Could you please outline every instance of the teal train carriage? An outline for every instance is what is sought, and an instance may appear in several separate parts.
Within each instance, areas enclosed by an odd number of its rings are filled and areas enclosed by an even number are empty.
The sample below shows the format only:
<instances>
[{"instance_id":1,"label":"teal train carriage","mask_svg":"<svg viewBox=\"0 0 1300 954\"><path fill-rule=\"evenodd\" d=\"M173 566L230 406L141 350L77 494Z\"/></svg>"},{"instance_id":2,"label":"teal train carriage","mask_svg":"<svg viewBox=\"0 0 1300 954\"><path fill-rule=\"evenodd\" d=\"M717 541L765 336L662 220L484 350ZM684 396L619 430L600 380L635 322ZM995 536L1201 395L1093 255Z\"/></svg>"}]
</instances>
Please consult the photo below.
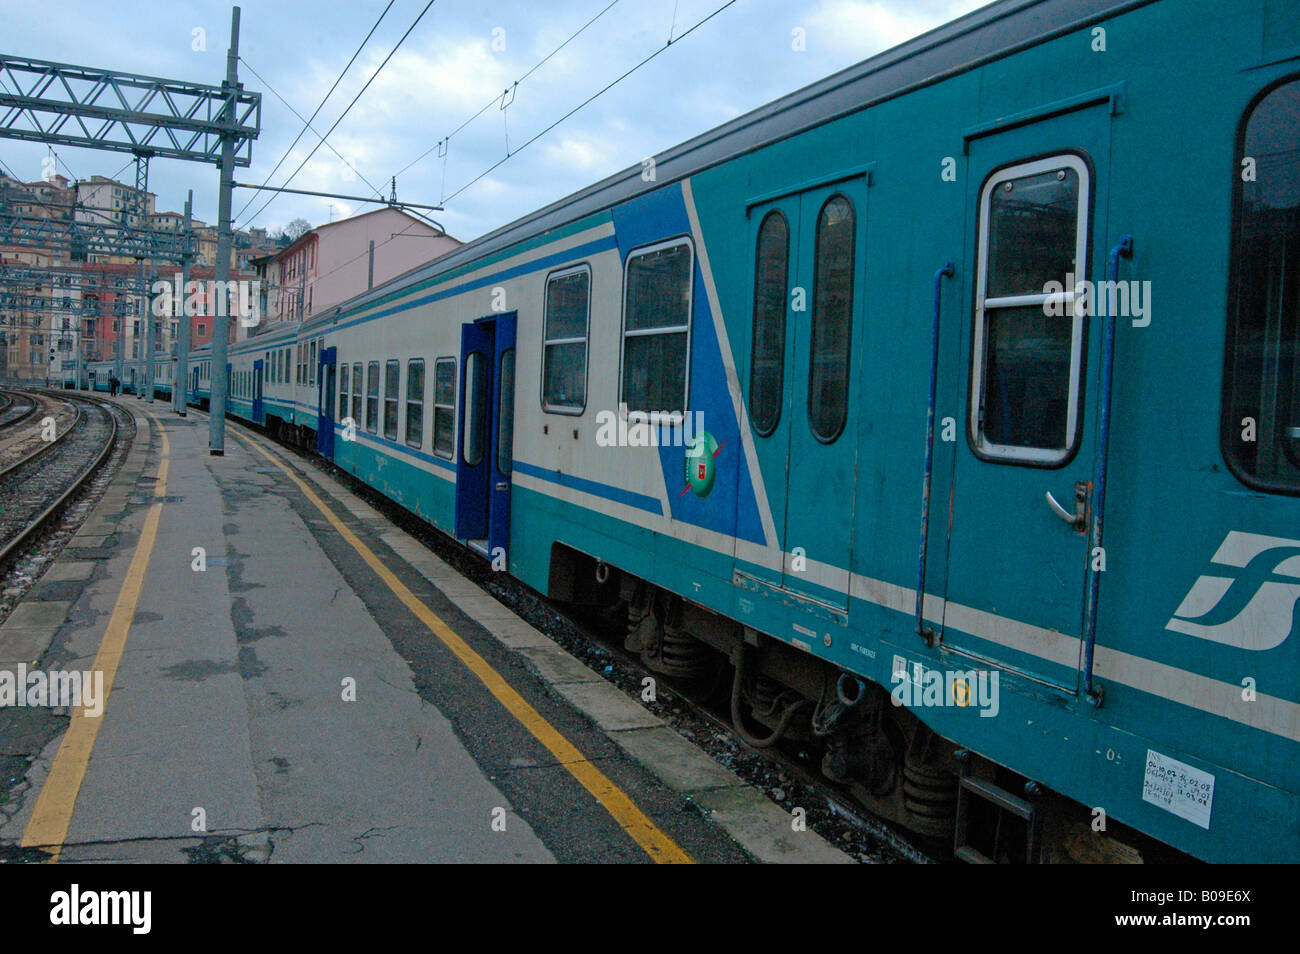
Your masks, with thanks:
<instances>
[{"instance_id":1,"label":"teal train carriage","mask_svg":"<svg viewBox=\"0 0 1300 954\"><path fill-rule=\"evenodd\" d=\"M688 683L728 685L735 729L754 745L795 742L875 812L972 860L1300 860L1300 499L1300 7L1288 0L1125 2L1118 0L1004 0L760 109L490 234L308 322L294 342L295 422L317 451L545 595L626 617L627 642L652 669Z\"/></svg>"}]
</instances>

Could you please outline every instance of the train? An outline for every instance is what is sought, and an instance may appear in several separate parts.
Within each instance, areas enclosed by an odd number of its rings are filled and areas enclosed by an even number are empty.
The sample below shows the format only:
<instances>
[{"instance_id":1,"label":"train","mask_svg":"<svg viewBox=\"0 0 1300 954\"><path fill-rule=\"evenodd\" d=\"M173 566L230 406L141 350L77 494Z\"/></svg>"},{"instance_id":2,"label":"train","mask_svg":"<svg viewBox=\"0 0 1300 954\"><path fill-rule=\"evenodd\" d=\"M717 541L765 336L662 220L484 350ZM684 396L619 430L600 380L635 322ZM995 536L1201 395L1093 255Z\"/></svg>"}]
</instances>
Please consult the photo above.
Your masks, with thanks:
<instances>
[{"instance_id":1,"label":"train","mask_svg":"<svg viewBox=\"0 0 1300 954\"><path fill-rule=\"evenodd\" d=\"M1300 861L1300 299L1293 278L1300 268L1300 6L1266 0L1000 0L607 178L300 323L280 324L229 348L230 414L312 450L544 596L616 619L647 668L726 705L737 732L752 745L792 744L820 759L820 770L889 822L967 862ZM209 401L211 354L195 352L189 401Z\"/></svg>"}]
</instances>

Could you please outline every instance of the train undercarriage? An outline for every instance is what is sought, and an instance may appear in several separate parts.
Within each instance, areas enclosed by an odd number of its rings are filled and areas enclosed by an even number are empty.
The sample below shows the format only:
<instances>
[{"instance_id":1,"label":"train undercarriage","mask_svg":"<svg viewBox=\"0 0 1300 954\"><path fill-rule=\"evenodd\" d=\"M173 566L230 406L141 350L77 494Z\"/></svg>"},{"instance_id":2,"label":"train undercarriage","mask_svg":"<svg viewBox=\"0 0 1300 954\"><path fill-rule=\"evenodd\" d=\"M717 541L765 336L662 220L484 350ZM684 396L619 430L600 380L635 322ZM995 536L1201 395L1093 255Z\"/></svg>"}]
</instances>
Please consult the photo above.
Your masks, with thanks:
<instances>
[{"instance_id":1,"label":"train undercarriage","mask_svg":"<svg viewBox=\"0 0 1300 954\"><path fill-rule=\"evenodd\" d=\"M686 696L727 716L736 735L754 749L779 746L813 755L823 777L879 818L902 830L931 856L976 863L1136 863L1189 858L934 733L910 708L894 705L889 690L572 548L557 544L552 549L548 597L597 613L651 672L662 674Z\"/></svg>"}]
</instances>

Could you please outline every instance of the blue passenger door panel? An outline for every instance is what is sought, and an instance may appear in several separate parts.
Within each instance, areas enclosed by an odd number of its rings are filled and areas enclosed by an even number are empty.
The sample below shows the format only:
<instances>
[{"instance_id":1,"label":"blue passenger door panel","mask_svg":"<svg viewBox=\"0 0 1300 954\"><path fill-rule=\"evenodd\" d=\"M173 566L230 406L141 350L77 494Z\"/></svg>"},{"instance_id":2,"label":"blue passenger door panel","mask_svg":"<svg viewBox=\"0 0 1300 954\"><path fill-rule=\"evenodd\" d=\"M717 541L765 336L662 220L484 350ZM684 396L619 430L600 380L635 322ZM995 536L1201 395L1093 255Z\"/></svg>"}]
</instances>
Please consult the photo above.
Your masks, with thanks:
<instances>
[{"instance_id":1,"label":"blue passenger door panel","mask_svg":"<svg viewBox=\"0 0 1300 954\"><path fill-rule=\"evenodd\" d=\"M968 139L965 245L960 285L945 297L942 340L960 348L960 372L945 376L935 417L964 419L966 437L955 446L942 643L947 650L1074 692L1079 686L1079 656L1088 554L1086 535L1052 508L1047 494L1066 512L1090 515L1096 440L1100 321L1085 317L1076 333L1069 313L1055 317L1026 294L1047 287L1040 274L1070 268L1076 280L1104 277L1110 114L1099 105ZM1087 262L1079 262L1077 232L1071 224L1072 244L1052 238L1069 251L1058 257L1042 253L1040 235L1059 236L1077 206L1083 205ZM1059 434L1069 434L1069 395L1076 400L1073 448L1068 452L1046 449L1058 459L1029 460ZM998 209L989 220L1003 222L1000 240L980 248L981 216L985 200ZM1074 174L1088 181L1075 203L1060 198ZM997 276L980 285L980 270L1000 256ZM943 520L931 520L931 549L942 543ZM1070 371L1075 341L1079 364ZM1111 497L1123 495L1123 487L1111 486ZM976 334L981 321L988 334Z\"/></svg>"},{"instance_id":2,"label":"blue passenger door panel","mask_svg":"<svg viewBox=\"0 0 1300 954\"><path fill-rule=\"evenodd\" d=\"M755 446L781 548L764 553L758 561L746 560L742 572L799 598L846 610L848 605L860 410L852 380L858 369L852 355L859 350L867 296L863 281L866 246L867 186L864 174L853 174L821 186L750 207L751 235L747 253L751 260L751 279L756 279L758 239L763 222L775 212L784 217L789 231L788 266L786 275L784 344L782 350L780 416L768 435L755 431ZM828 351L814 356L813 331L818 310L817 287L818 225L827 202L840 196L852 207L853 250L851 267L852 295L847 303L849 336L847 375L827 372ZM813 427L812 409L838 394L844 403L843 423L835 434L818 436ZM754 366L750 364L745 390L753 410ZM751 309L749 360L765 348L755 348ZM821 293L826 300L842 295L842 291ZM779 276L767 275L762 280L769 283Z\"/></svg>"},{"instance_id":3,"label":"blue passenger door panel","mask_svg":"<svg viewBox=\"0 0 1300 954\"><path fill-rule=\"evenodd\" d=\"M491 421L492 442L488 450L490 455L488 548L490 558L507 557L509 548L509 527L513 455L516 313L497 315L493 320L493 347Z\"/></svg>"},{"instance_id":4,"label":"blue passenger door panel","mask_svg":"<svg viewBox=\"0 0 1300 954\"><path fill-rule=\"evenodd\" d=\"M765 294L781 294L784 313L784 324L779 347L756 340L757 335L775 336L775 330L756 328L754 311L759 305L757 293L752 297L748 325L748 345L742 352L747 363L739 370L742 375L759 471L763 478L775 528L778 534L778 546L765 548L760 555L742 550L743 544L738 535L736 541L736 556L743 573L771 586L782 587L785 573L785 551L789 549L786 533L786 508L792 431L797 424L792 408L792 374L798 374L794 369L794 323L791 296L799 284L799 264L801 204L799 194L751 206L748 210L750 228L747 250L751 290L762 287ZM786 247L787 263L784 273L759 274L758 248L764 222L785 224L787 238ZM774 425L754 419L759 400L755 398L756 374L763 375L765 370L770 377L766 386L771 387L780 380L779 412ZM772 356L780 354L779 376L770 368L755 368L757 362L771 363ZM783 282L783 288L769 288L767 284Z\"/></svg>"},{"instance_id":5,"label":"blue passenger door panel","mask_svg":"<svg viewBox=\"0 0 1300 954\"><path fill-rule=\"evenodd\" d=\"M488 535L489 485L492 463L486 448L490 431L491 371L495 356L493 323L477 321L462 325L460 393L457 407L459 445L456 450L455 536L461 540L478 541L485 549Z\"/></svg>"},{"instance_id":6,"label":"blue passenger door panel","mask_svg":"<svg viewBox=\"0 0 1300 954\"><path fill-rule=\"evenodd\" d=\"M318 453L328 458L333 458L335 437L334 429L337 347L328 347L319 350L317 382L318 386L316 448ZM260 383L259 385L259 406L260 404Z\"/></svg>"},{"instance_id":7,"label":"blue passenger door panel","mask_svg":"<svg viewBox=\"0 0 1300 954\"><path fill-rule=\"evenodd\" d=\"M869 316L869 291L864 285L868 189L865 175L857 175L802 193L797 240L798 288L804 292L804 310L790 311L788 325L792 360L785 377L791 395L784 548L789 557L785 568L784 587L795 594L847 610L853 538L859 427L864 410L853 382L859 371L857 355L871 336L863 324ZM847 334L848 362L841 372L834 358L834 346L814 354L813 334L819 310L830 315L843 288L831 279L840 268L827 264L823 272L827 287L817 289L818 226L823 210L835 199L834 209L842 208L841 197L851 203L853 240L847 327L832 332L833 321L826 319L820 335L823 346L839 341L839 334ZM819 436L814 430L814 409L835 405L837 393L844 404L844 417L837 434ZM822 250L823 258L828 263L836 257Z\"/></svg>"},{"instance_id":8,"label":"blue passenger door panel","mask_svg":"<svg viewBox=\"0 0 1300 954\"><path fill-rule=\"evenodd\" d=\"M263 377L264 361L258 358L254 363L252 401L252 420L259 425L264 423L263 396Z\"/></svg>"}]
</instances>

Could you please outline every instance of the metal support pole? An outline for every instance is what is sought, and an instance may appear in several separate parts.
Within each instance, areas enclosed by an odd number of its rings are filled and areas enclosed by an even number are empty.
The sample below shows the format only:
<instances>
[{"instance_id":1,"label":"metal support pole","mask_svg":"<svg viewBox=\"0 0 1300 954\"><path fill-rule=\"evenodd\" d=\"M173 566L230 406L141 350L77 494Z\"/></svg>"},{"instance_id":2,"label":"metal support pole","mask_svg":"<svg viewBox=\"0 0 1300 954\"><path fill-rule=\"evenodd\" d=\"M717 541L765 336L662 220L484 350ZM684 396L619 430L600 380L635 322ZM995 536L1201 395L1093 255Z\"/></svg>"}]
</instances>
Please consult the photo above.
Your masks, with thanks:
<instances>
[{"instance_id":1,"label":"metal support pole","mask_svg":"<svg viewBox=\"0 0 1300 954\"><path fill-rule=\"evenodd\" d=\"M139 323L134 336L134 343L138 353L137 359L136 398L143 398L143 382L145 355L145 325L148 319L148 261L141 259L140 264L140 272L138 280L138 307Z\"/></svg>"},{"instance_id":2,"label":"metal support pole","mask_svg":"<svg viewBox=\"0 0 1300 954\"><path fill-rule=\"evenodd\" d=\"M219 295L225 296L225 300L219 302L213 321L211 404L209 443L210 455L224 456L225 418L227 403L227 378L229 306L228 286L232 240L231 229L231 207L235 162L235 143L238 125L237 108L239 89L237 70L240 8L236 5L232 10L231 37L227 60L227 72L223 88L229 98L224 109L221 137L217 261L215 267L215 278Z\"/></svg>"},{"instance_id":3,"label":"metal support pole","mask_svg":"<svg viewBox=\"0 0 1300 954\"><path fill-rule=\"evenodd\" d=\"M143 308L145 325L144 346L145 368L145 399L147 403L154 403L155 349L156 345L155 336L155 316L150 294L152 287L153 276L146 274L146 295Z\"/></svg>"},{"instance_id":4,"label":"metal support pole","mask_svg":"<svg viewBox=\"0 0 1300 954\"><path fill-rule=\"evenodd\" d=\"M189 190L184 209L184 230L186 251L182 259L182 266L179 311L179 339L177 343L176 376L172 383L173 403L174 409L179 416L186 417L188 402L188 356L191 345L191 324L192 316L188 307L192 254L192 203L193 191Z\"/></svg>"}]
</instances>

